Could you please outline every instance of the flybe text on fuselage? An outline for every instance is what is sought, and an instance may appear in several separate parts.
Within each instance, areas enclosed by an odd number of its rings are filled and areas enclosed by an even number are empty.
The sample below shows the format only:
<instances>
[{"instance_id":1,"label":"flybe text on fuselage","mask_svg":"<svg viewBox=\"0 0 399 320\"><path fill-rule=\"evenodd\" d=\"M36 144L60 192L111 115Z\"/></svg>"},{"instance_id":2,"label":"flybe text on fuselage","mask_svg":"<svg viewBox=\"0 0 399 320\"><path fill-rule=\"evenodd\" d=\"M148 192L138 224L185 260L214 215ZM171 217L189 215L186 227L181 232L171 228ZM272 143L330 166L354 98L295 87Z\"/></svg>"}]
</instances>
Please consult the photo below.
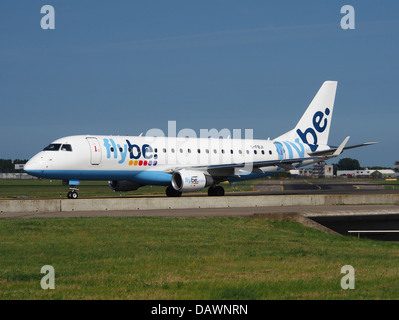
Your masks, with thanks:
<instances>
[{"instance_id":1,"label":"flybe text on fuselage","mask_svg":"<svg viewBox=\"0 0 399 320\"><path fill-rule=\"evenodd\" d=\"M141 157L145 160L157 159L157 154L152 147L148 144L144 144L140 147L139 145L132 143L126 138L126 143L122 146L116 143L112 138L109 139L104 137L103 142L106 149L107 154L107 158L110 159L112 153L114 159L118 159L120 157L119 163L121 164L124 163L127 157L127 153L129 153L129 158L136 160L140 159ZM156 161L153 162L156 166Z\"/></svg>"}]
</instances>

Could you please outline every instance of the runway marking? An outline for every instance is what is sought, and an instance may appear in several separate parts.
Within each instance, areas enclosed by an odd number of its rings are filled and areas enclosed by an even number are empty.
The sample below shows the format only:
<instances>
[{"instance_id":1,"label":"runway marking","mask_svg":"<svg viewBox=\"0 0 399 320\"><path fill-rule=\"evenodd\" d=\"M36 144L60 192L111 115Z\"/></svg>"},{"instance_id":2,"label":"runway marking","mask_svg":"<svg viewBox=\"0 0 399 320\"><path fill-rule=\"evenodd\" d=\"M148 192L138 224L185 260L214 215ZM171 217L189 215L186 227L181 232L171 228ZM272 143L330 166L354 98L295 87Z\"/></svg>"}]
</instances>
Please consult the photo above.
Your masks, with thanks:
<instances>
[{"instance_id":1,"label":"runway marking","mask_svg":"<svg viewBox=\"0 0 399 320\"><path fill-rule=\"evenodd\" d=\"M303 180L310 185L314 186L312 185L316 186L319 190L322 190L322 187L320 185L307 181L309 180Z\"/></svg>"}]
</instances>

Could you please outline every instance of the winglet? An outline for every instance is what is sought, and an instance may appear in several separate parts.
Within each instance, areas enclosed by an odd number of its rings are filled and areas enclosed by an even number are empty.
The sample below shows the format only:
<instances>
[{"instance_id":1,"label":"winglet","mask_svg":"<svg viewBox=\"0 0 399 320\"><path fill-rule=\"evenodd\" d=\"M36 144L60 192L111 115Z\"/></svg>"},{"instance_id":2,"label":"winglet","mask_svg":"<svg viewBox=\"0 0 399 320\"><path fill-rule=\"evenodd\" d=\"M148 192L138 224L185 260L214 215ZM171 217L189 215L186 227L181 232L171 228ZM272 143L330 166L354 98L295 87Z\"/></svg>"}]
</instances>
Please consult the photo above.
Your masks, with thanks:
<instances>
[{"instance_id":1,"label":"winglet","mask_svg":"<svg viewBox=\"0 0 399 320\"><path fill-rule=\"evenodd\" d=\"M351 136L347 136L341 144L335 151L332 156L332 157L336 157L340 155L344 149L344 148L348 141L350 137Z\"/></svg>"}]
</instances>

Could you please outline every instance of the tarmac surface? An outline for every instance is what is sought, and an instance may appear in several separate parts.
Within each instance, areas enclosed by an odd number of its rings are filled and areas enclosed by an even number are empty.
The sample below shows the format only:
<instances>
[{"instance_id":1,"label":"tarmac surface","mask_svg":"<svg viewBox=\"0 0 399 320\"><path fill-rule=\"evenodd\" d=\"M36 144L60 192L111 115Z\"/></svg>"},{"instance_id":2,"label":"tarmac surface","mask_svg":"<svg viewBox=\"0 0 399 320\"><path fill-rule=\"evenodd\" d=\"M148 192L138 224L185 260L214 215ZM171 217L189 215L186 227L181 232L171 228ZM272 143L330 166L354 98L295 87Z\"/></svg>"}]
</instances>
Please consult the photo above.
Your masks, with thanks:
<instances>
[{"instance_id":1,"label":"tarmac surface","mask_svg":"<svg viewBox=\"0 0 399 320\"><path fill-rule=\"evenodd\" d=\"M272 195L287 194L291 195L304 194L349 194L361 192L363 194L376 194L374 193L385 194L399 193L399 190L397 190L386 188L386 185L380 184L372 184L367 181L359 179L350 179L344 180L340 179L335 181L330 179L326 180L320 179L297 179L299 180L292 179L288 180L266 180L254 186L254 190L253 191L260 195Z\"/></svg>"}]
</instances>

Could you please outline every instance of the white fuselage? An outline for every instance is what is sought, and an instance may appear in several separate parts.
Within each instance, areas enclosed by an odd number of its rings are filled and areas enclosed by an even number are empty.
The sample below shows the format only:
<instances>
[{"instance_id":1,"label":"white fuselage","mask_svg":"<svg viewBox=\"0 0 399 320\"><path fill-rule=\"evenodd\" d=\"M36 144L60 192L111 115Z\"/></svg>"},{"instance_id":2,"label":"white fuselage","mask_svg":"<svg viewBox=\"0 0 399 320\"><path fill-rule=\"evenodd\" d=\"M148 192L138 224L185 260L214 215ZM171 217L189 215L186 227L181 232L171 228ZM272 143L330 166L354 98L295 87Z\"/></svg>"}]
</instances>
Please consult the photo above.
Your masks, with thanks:
<instances>
[{"instance_id":1,"label":"white fuselage","mask_svg":"<svg viewBox=\"0 0 399 320\"><path fill-rule=\"evenodd\" d=\"M213 166L236 163L242 163L246 165L233 174L226 174L226 180L234 181L253 178L258 176L275 174L283 168L275 165L252 170L252 163L271 160L299 158L306 158L309 151L309 146L298 141L293 142L268 140L185 138L133 136L101 136L81 135L62 138L51 143L49 147L35 155L25 166L25 171L32 175L46 178L66 180L131 180L142 184L161 185L170 185L172 171L188 168L195 168L199 171L205 171ZM302 161L296 166L304 166L313 162Z\"/></svg>"}]
</instances>

